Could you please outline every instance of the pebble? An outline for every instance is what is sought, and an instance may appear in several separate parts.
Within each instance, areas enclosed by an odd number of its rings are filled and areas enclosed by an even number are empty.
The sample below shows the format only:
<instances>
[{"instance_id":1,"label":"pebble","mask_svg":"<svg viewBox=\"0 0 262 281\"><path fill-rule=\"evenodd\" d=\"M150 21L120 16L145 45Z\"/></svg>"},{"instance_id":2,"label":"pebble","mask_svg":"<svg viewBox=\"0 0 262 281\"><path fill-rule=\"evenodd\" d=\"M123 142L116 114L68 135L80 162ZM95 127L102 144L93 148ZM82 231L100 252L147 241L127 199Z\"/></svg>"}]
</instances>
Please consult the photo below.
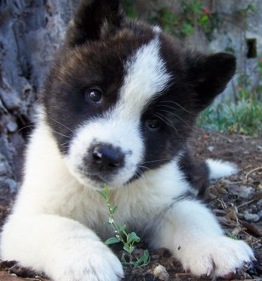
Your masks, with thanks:
<instances>
[{"instance_id":1,"label":"pebble","mask_svg":"<svg viewBox=\"0 0 262 281\"><path fill-rule=\"evenodd\" d=\"M215 148L214 146L209 146L207 147L208 151L213 152Z\"/></svg>"},{"instance_id":2,"label":"pebble","mask_svg":"<svg viewBox=\"0 0 262 281\"><path fill-rule=\"evenodd\" d=\"M233 185L228 189L231 194L236 195L242 198L249 198L253 193L254 195L254 189L252 187L241 185L242 186L235 185Z\"/></svg>"},{"instance_id":3,"label":"pebble","mask_svg":"<svg viewBox=\"0 0 262 281\"><path fill-rule=\"evenodd\" d=\"M262 199L260 199L257 204L257 206L261 208L262 210Z\"/></svg>"},{"instance_id":4,"label":"pebble","mask_svg":"<svg viewBox=\"0 0 262 281\"><path fill-rule=\"evenodd\" d=\"M19 93L15 91L8 85L7 80L3 78L3 82L5 86L5 88L2 92L1 97L4 104L7 109L12 110L21 107L22 104L21 99L19 96Z\"/></svg>"},{"instance_id":5,"label":"pebble","mask_svg":"<svg viewBox=\"0 0 262 281\"><path fill-rule=\"evenodd\" d=\"M152 272L155 277L162 281L167 281L169 280L169 276L168 272L167 272L165 267L159 264L153 269L153 272Z\"/></svg>"},{"instance_id":6,"label":"pebble","mask_svg":"<svg viewBox=\"0 0 262 281\"><path fill-rule=\"evenodd\" d=\"M245 210L244 215L245 220L252 222L258 222L260 220L260 216L258 214L254 214L250 213L247 211L246 212Z\"/></svg>"},{"instance_id":7,"label":"pebble","mask_svg":"<svg viewBox=\"0 0 262 281\"><path fill-rule=\"evenodd\" d=\"M262 218L262 210L258 212L258 215L261 221Z\"/></svg>"}]
</instances>

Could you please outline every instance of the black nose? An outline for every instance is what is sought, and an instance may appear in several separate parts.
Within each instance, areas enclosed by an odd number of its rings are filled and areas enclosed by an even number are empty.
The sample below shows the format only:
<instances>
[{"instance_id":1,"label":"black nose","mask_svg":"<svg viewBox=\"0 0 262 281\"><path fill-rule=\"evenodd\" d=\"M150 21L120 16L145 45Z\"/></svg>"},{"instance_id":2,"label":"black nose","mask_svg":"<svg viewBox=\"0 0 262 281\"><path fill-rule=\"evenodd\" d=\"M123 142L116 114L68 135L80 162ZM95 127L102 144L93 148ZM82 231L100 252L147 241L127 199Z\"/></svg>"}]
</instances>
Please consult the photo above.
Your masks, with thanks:
<instances>
[{"instance_id":1,"label":"black nose","mask_svg":"<svg viewBox=\"0 0 262 281\"><path fill-rule=\"evenodd\" d=\"M124 153L122 153L119 149L107 144L98 144L94 146L92 155L93 163L98 167L100 171L104 171L111 170L118 168L122 166L124 162Z\"/></svg>"}]
</instances>

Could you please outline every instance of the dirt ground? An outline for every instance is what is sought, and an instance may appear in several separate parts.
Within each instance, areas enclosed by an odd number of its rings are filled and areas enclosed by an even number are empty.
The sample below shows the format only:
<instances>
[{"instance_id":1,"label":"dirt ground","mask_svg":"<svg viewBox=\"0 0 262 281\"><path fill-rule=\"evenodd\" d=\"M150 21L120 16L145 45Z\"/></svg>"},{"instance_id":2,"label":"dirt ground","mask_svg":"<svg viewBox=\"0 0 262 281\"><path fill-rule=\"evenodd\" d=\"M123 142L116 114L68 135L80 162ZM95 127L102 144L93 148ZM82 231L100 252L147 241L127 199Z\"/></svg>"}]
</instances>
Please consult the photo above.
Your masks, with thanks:
<instances>
[{"instance_id":1,"label":"dirt ground","mask_svg":"<svg viewBox=\"0 0 262 281\"><path fill-rule=\"evenodd\" d=\"M217 133L208 133L197 128L191 139L191 145L196 155L201 158L205 158L209 157L231 161L236 163L240 169L239 173L233 176L210 183L209 189L205 197L206 202L217 216L227 235L237 239L244 239L253 249L258 262L243 271L238 271L236 275L232 276L233 280L262 280L262 135L254 139L252 137L236 134L229 135ZM125 277L124 281L182 281L207 280L205 277L197 278L183 271L179 263L174 259L166 249L161 249L151 253L151 261L147 266L137 269L125 267ZM8 262L2 261L0 264L0 281L6 281L33 280L47 280L47 277L17 266L14 262ZM12 202L13 195L9 195L8 190L3 190L0 196L0 221L2 222L10 210L10 202Z\"/></svg>"}]
</instances>

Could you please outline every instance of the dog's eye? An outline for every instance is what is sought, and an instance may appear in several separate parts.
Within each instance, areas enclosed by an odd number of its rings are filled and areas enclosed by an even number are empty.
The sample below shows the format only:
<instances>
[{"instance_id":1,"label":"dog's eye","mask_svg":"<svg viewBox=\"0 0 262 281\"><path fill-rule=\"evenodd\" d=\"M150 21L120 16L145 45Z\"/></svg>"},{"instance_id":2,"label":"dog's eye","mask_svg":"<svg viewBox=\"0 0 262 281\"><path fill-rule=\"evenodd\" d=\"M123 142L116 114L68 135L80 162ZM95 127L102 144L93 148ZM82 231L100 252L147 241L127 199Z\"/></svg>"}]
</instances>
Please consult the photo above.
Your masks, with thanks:
<instances>
[{"instance_id":1,"label":"dog's eye","mask_svg":"<svg viewBox=\"0 0 262 281\"><path fill-rule=\"evenodd\" d=\"M161 125L161 123L159 119L155 118L151 119L146 120L146 124L145 122L147 128L152 131L155 131L159 129Z\"/></svg>"},{"instance_id":2,"label":"dog's eye","mask_svg":"<svg viewBox=\"0 0 262 281\"><path fill-rule=\"evenodd\" d=\"M90 101L94 103L100 103L102 99L102 90L97 88L90 88L85 91L85 97L87 101Z\"/></svg>"}]
</instances>

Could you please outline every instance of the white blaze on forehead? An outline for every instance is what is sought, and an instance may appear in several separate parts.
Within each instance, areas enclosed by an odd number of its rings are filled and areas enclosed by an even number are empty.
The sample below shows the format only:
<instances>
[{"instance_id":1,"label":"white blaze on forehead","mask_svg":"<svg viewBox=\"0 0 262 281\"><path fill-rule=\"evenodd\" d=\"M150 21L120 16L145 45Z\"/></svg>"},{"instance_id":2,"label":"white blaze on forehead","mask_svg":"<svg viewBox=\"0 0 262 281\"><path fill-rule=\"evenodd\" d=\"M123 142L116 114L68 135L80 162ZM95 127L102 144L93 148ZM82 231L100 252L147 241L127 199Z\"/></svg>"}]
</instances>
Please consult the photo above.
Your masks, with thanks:
<instances>
[{"instance_id":1,"label":"white blaze on forehead","mask_svg":"<svg viewBox=\"0 0 262 281\"><path fill-rule=\"evenodd\" d=\"M159 51L160 45L158 37L139 48L134 55L130 58L126 64L126 69L127 73L125 78L124 83L120 91L120 98L121 110L127 113L134 110L138 113L140 113L147 103L147 102L155 97L161 93L161 91L165 89L171 77L167 72L164 62L160 55Z\"/></svg>"}]
</instances>

